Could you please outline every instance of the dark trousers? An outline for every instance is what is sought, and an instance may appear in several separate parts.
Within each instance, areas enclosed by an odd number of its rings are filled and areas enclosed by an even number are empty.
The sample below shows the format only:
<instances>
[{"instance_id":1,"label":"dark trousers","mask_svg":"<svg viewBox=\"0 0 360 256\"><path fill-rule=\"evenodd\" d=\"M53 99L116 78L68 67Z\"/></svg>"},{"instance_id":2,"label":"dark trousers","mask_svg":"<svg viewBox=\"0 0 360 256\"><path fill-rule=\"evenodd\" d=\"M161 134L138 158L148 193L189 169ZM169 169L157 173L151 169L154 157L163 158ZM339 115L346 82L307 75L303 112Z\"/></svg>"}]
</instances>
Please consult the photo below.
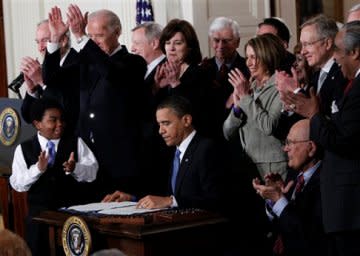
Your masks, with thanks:
<instances>
[{"instance_id":1,"label":"dark trousers","mask_svg":"<svg viewBox=\"0 0 360 256\"><path fill-rule=\"evenodd\" d=\"M360 254L360 230L354 230L356 231L352 231L338 232L329 234L329 256L359 256Z\"/></svg>"}]
</instances>

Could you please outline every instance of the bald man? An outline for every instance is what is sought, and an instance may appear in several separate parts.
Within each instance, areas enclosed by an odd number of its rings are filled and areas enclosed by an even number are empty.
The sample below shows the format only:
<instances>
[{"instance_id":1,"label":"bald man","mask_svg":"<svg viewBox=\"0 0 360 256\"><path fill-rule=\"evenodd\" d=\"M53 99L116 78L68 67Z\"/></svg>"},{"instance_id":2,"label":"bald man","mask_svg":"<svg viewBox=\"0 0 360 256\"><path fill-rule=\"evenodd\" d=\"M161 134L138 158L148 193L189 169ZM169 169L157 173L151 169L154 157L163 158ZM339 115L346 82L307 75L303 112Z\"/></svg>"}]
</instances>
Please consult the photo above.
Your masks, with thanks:
<instances>
[{"instance_id":1,"label":"bald man","mask_svg":"<svg viewBox=\"0 0 360 256\"><path fill-rule=\"evenodd\" d=\"M274 174L265 177L266 185L261 185L259 179L253 180L253 186L257 193L266 200L267 215L274 224L279 235L274 248L275 255L279 255L284 252L287 255L322 255L326 249L326 243L325 234L322 225L321 198L320 193L320 170L321 165L319 147L309 138L310 128L310 122L307 118L299 121L292 126L287 137L284 150L288 155L288 165L299 173L293 190L289 190L293 183L292 181L286 184Z\"/></svg>"}]
</instances>

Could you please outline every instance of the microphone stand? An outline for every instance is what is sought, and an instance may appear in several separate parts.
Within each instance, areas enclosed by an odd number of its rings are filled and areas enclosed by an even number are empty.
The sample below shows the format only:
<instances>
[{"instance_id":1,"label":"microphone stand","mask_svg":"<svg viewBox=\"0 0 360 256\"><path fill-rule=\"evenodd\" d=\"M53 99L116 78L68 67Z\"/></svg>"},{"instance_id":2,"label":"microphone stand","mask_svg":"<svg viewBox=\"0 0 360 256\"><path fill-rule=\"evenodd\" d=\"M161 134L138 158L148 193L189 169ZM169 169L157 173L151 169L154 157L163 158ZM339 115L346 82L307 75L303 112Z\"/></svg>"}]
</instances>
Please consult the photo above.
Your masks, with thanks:
<instances>
[{"instance_id":1,"label":"microphone stand","mask_svg":"<svg viewBox=\"0 0 360 256\"><path fill-rule=\"evenodd\" d=\"M24 82L24 77L23 73L19 73L21 74L17 76L8 86L9 89L15 93L16 93L19 99L22 99L22 97L20 93L20 88Z\"/></svg>"}]
</instances>

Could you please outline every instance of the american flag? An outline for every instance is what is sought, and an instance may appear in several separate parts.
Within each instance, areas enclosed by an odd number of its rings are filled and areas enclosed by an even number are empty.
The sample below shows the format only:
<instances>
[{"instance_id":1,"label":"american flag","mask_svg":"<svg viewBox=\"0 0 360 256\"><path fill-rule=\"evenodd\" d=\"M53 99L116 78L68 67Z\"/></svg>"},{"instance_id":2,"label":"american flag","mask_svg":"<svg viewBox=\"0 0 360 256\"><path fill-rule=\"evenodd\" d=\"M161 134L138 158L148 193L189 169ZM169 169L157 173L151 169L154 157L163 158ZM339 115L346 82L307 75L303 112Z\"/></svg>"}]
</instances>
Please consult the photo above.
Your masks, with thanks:
<instances>
[{"instance_id":1,"label":"american flag","mask_svg":"<svg viewBox=\"0 0 360 256\"><path fill-rule=\"evenodd\" d=\"M136 15L136 21L137 25L143 23L143 22L154 21L153 15L153 11L152 7L151 0L137 0L136 7L137 14Z\"/></svg>"}]
</instances>

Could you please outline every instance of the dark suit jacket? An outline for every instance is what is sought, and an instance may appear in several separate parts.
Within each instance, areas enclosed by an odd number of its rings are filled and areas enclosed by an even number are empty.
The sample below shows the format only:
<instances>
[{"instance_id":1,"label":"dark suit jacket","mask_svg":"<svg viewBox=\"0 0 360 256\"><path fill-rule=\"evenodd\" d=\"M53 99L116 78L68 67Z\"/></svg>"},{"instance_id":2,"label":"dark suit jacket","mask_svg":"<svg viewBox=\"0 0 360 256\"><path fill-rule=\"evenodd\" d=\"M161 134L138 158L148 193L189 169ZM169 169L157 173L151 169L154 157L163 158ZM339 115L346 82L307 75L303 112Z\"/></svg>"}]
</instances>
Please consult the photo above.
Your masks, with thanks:
<instances>
[{"instance_id":1,"label":"dark suit jacket","mask_svg":"<svg viewBox=\"0 0 360 256\"><path fill-rule=\"evenodd\" d=\"M284 244L285 254L290 256L297 255L301 256L306 255L310 256L313 255L322 255L326 250L327 246L322 221L322 219L320 185L320 178L321 166L314 173L301 193L299 193L295 199L289 202L278 219L278 227Z\"/></svg>"},{"instance_id":2,"label":"dark suit jacket","mask_svg":"<svg viewBox=\"0 0 360 256\"><path fill-rule=\"evenodd\" d=\"M161 88L154 92L155 83L154 78L156 71L156 66L144 80L145 96L145 103L146 105L142 111L144 115L144 121L143 128L145 157L144 161L146 164L146 169L144 169L143 177L144 181L142 187L144 189L144 193L138 195L139 198L148 194L164 194L167 190L167 182L169 166L171 165L173 154L172 149L167 146L162 138L159 134L159 127L156 120L156 109L159 103L166 97L168 89L166 88ZM165 57L157 66L161 65L167 61Z\"/></svg>"},{"instance_id":3,"label":"dark suit jacket","mask_svg":"<svg viewBox=\"0 0 360 256\"><path fill-rule=\"evenodd\" d=\"M349 92L340 99L337 103L339 111L331 115L330 121L322 114L316 114L311 120L310 135L311 139L318 143L325 149L325 153L323 163L323 170L321 173L321 189L324 227L326 232L334 232L356 230L360 230L360 204L358 203L360 199L360 146L360 77L359 75L353 80L353 85Z\"/></svg>"},{"instance_id":4,"label":"dark suit jacket","mask_svg":"<svg viewBox=\"0 0 360 256\"><path fill-rule=\"evenodd\" d=\"M119 189L133 193L139 173L142 153L141 116L144 91L143 82L146 69L146 62L142 57L128 53L126 47L122 46L121 50L110 56L101 50L93 41L89 40L85 46L80 52L80 110L79 125L80 135L96 155L100 168L100 172L106 185L107 190Z\"/></svg>"},{"instance_id":5,"label":"dark suit jacket","mask_svg":"<svg viewBox=\"0 0 360 256\"><path fill-rule=\"evenodd\" d=\"M42 65L42 72L44 84L46 85L46 89L42 93L41 98L53 99L59 102L62 106L64 110L64 115L67 125L65 131L66 134L73 134L78 120L79 110L79 78L78 72L66 72L66 75L60 71L63 67L67 69L75 64L78 58L75 50L71 48L69 53L65 59L62 68L60 66L60 49L52 54L46 53L44 61ZM21 112L23 117L26 122L30 123L30 110L32 103L37 99L27 94L26 94L21 107Z\"/></svg>"},{"instance_id":6,"label":"dark suit jacket","mask_svg":"<svg viewBox=\"0 0 360 256\"><path fill-rule=\"evenodd\" d=\"M233 91L233 87L228 81L228 77L219 76L219 71L218 67L216 63L215 57L209 58L211 59L206 59L202 62L201 67L204 71L209 82L206 86L208 89L209 96L208 96L210 104L207 107L206 111L211 113L212 125L214 133L217 137L223 138L223 131L222 129L223 123L229 114L230 110L225 107L226 102ZM227 72L230 72L232 69L237 68L248 78L250 77L250 73L246 65L245 59L237 53L235 59L230 68Z\"/></svg>"},{"instance_id":7,"label":"dark suit jacket","mask_svg":"<svg viewBox=\"0 0 360 256\"><path fill-rule=\"evenodd\" d=\"M347 79L343 75L341 71L340 66L336 63L334 63L331 68L319 92L321 112L325 113L329 118L331 114L331 106L333 100L338 100L342 97L344 88L347 83ZM320 73L320 71L315 72L311 81L311 85L313 85L316 93L317 89L317 85Z\"/></svg>"},{"instance_id":8,"label":"dark suit jacket","mask_svg":"<svg viewBox=\"0 0 360 256\"><path fill-rule=\"evenodd\" d=\"M174 195L180 208L189 208L193 207L206 209L221 210L221 201L224 200L223 196L223 183L224 166L222 163L222 158L218 151L218 149L212 141L212 140L205 138L196 133L193 139L185 152L181 162L176 182ZM169 191L171 191L171 177L169 183Z\"/></svg>"}]
</instances>

